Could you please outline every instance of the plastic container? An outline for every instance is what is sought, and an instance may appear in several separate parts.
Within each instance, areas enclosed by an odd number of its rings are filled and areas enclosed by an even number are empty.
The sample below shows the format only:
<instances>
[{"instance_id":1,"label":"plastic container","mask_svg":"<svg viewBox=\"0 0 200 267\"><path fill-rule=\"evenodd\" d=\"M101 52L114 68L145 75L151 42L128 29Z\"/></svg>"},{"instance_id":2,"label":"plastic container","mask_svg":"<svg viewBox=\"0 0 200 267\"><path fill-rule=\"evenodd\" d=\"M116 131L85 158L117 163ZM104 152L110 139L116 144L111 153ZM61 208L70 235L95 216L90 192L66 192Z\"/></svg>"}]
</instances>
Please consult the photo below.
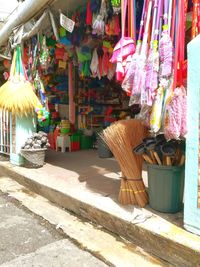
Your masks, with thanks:
<instances>
[{"instance_id":1,"label":"plastic container","mask_svg":"<svg viewBox=\"0 0 200 267\"><path fill-rule=\"evenodd\" d=\"M147 167L148 177L148 181L149 203L152 208L158 211L168 213L175 213L180 211L183 207L183 200L184 178L184 166L164 166L152 165L148 164Z\"/></svg>"},{"instance_id":2,"label":"plastic container","mask_svg":"<svg viewBox=\"0 0 200 267\"><path fill-rule=\"evenodd\" d=\"M81 137L80 139L81 135L79 134L72 134L70 137L71 142L79 142L80 144L80 141Z\"/></svg>"},{"instance_id":3,"label":"plastic container","mask_svg":"<svg viewBox=\"0 0 200 267\"><path fill-rule=\"evenodd\" d=\"M83 135L81 137L81 148L82 150L87 149L91 149L93 146L93 138L91 136L87 136Z\"/></svg>"},{"instance_id":4,"label":"plastic container","mask_svg":"<svg viewBox=\"0 0 200 267\"><path fill-rule=\"evenodd\" d=\"M61 128L60 131L61 134L68 134L70 132L70 128Z\"/></svg>"},{"instance_id":5,"label":"plastic container","mask_svg":"<svg viewBox=\"0 0 200 267\"><path fill-rule=\"evenodd\" d=\"M97 148L98 154L98 156L101 158L111 158L113 155L109 148L102 138L99 135L97 138L97 142L98 150Z\"/></svg>"},{"instance_id":6,"label":"plastic container","mask_svg":"<svg viewBox=\"0 0 200 267\"><path fill-rule=\"evenodd\" d=\"M72 153L73 151L77 151L80 150L80 142L71 142L71 149Z\"/></svg>"}]
</instances>

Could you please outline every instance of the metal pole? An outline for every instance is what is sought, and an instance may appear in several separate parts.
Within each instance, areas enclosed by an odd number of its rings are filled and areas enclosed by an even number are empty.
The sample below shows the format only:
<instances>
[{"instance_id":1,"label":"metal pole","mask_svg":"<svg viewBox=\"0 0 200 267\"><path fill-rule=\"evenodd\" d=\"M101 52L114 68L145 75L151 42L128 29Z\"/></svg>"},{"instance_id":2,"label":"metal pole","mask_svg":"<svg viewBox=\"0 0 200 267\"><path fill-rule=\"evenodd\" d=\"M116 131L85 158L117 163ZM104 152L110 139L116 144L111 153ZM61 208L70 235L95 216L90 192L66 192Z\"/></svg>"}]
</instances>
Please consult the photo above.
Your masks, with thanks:
<instances>
[{"instance_id":1,"label":"metal pole","mask_svg":"<svg viewBox=\"0 0 200 267\"><path fill-rule=\"evenodd\" d=\"M26 0L25 2L21 3L21 4L14 14L11 16L0 31L0 46L4 44L8 39L13 29L21 24L26 22L29 20L39 12L46 6L51 3L52 3L52 0Z\"/></svg>"}]
</instances>

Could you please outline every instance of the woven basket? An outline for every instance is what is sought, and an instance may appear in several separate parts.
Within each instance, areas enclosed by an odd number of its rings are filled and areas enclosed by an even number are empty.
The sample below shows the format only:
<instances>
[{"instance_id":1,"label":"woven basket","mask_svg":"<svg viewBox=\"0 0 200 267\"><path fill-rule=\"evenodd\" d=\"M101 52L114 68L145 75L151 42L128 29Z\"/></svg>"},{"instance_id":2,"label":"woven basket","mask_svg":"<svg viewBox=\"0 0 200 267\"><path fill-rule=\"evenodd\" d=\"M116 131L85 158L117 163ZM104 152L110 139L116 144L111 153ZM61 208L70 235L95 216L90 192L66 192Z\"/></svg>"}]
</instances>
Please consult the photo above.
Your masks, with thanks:
<instances>
[{"instance_id":1,"label":"woven basket","mask_svg":"<svg viewBox=\"0 0 200 267\"><path fill-rule=\"evenodd\" d=\"M43 166L44 164L45 157L45 153L47 149L46 148L43 148L39 149L21 149L21 154L24 158L25 159L24 166L28 168L38 168Z\"/></svg>"}]
</instances>

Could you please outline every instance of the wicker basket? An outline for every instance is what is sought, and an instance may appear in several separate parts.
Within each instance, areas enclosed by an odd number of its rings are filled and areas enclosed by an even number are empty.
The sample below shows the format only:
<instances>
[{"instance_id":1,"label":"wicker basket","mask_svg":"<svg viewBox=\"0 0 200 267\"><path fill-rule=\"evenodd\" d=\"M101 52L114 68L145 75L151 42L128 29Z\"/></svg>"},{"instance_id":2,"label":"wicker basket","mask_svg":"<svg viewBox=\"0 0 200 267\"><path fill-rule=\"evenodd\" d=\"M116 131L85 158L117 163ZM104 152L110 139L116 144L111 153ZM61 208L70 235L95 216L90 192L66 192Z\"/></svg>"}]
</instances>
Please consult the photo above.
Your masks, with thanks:
<instances>
[{"instance_id":1,"label":"wicker basket","mask_svg":"<svg viewBox=\"0 0 200 267\"><path fill-rule=\"evenodd\" d=\"M45 157L45 153L47 149L46 148L43 148L39 149L21 149L21 154L24 158L25 159L24 166L28 168L38 168L43 166L44 164Z\"/></svg>"}]
</instances>

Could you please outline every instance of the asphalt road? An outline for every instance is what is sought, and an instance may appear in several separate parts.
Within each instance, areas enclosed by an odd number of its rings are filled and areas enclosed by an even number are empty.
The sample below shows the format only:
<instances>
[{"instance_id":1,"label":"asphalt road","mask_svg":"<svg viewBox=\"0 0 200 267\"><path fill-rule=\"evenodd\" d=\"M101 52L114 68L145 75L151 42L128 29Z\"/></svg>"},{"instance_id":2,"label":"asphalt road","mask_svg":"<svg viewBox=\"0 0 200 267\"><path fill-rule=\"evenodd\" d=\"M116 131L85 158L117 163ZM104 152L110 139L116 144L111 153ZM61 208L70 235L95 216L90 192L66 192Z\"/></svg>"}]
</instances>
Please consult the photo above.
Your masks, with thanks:
<instances>
[{"instance_id":1,"label":"asphalt road","mask_svg":"<svg viewBox=\"0 0 200 267\"><path fill-rule=\"evenodd\" d=\"M31 213L22 206L14 199L0 192L0 267L66 267L105 267L107 265L96 258L89 253L79 248L51 225L41 218Z\"/></svg>"}]
</instances>

